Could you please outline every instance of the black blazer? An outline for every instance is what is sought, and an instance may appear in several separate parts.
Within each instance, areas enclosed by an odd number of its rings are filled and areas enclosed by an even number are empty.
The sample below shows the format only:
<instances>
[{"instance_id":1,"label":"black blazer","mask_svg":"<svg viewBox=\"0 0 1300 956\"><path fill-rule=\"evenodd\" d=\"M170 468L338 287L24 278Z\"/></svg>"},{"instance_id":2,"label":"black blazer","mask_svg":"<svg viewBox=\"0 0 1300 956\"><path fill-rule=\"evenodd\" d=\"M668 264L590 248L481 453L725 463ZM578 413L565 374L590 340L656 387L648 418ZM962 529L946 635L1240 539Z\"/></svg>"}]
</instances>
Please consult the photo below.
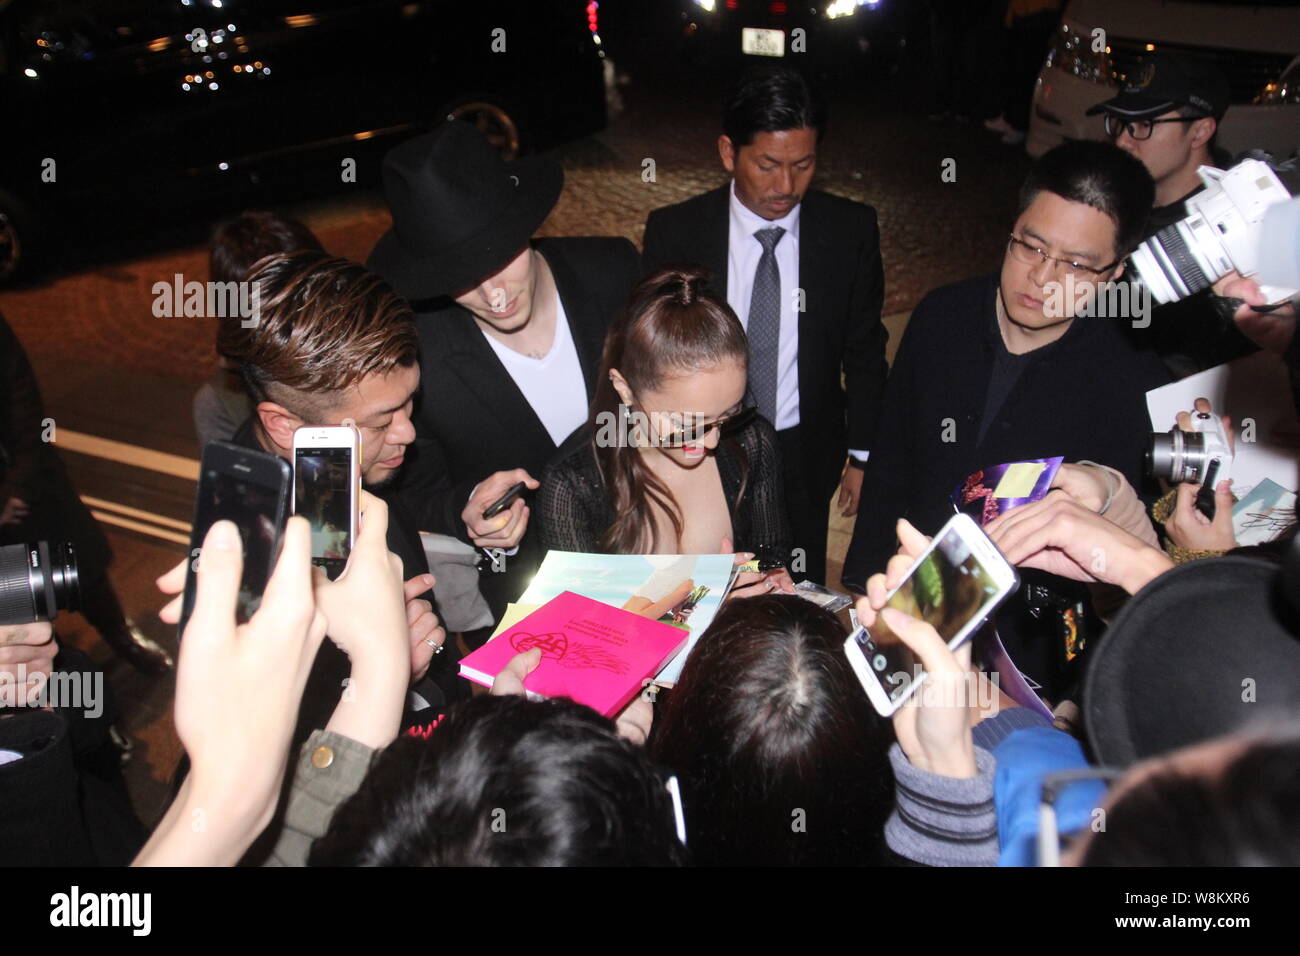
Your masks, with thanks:
<instances>
[{"instance_id":1,"label":"black blazer","mask_svg":"<svg viewBox=\"0 0 1300 956\"><path fill-rule=\"evenodd\" d=\"M999 337L994 307L998 274L961 281L929 293L912 314L891 370L878 440L866 468L859 512L844 567L843 585L861 592L869 575L882 570L896 549L895 522L905 516L922 532L932 536L954 512L950 495L971 472L1000 463L1061 455L1068 462L1091 460L1116 468L1140 491L1147 485L1142 459L1151 432L1144 392L1169 382L1169 375L1154 354L1133 350L1112 320L1078 318L1058 341L1029 353L1028 363L979 441L983 413Z\"/></svg>"},{"instance_id":2,"label":"black blazer","mask_svg":"<svg viewBox=\"0 0 1300 956\"><path fill-rule=\"evenodd\" d=\"M799 272L806 310L799 317L799 389L801 438L813 478L828 498L834 489L849 448L872 450L887 371L885 356L886 331L880 320L884 286L876 213L872 207L812 189L801 202ZM730 219L730 184L678 204L653 211L647 219L642 263L647 273L673 262L694 262L709 268L714 293L726 300Z\"/></svg>"},{"instance_id":3,"label":"black blazer","mask_svg":"<svg viewBox=\"0 0 1300 956\"><path fill-rule=\"evenodd\" d=\"M416 303L421 365L421 388L415 411L416 438L397 480L397 489L421 529L468 540L460 515L475 485L494 472L521 467L538 479L558 447L466 309L445 299L430 304ZM536 240L535 247L551 267L582 367L588 400L592 398L606 330L621 310L640 273L635 247L624 238L583 237ZM484 593L496 615L519 593L509 594L541 557L531 527L517 555L506 559L506 575L483 574Z\"/></svg>"}]
</instances>

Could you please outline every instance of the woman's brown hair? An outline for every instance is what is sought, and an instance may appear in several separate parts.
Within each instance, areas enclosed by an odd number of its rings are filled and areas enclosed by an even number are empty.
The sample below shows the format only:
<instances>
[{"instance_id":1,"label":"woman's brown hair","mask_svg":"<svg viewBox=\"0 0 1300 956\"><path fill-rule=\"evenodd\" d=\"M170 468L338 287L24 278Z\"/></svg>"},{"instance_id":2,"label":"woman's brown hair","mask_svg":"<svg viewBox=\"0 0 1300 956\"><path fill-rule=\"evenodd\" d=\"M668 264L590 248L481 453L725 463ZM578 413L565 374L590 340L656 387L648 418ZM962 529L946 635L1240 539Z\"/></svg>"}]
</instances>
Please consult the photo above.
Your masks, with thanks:
<instances>
[{"instance_id":1,"label":"woman's brown hair","mask_svg":"<svg viewBox=\"0 0 1300 956\"><path fill-rule=\"evenodd\" d=\"M621 400L610 379L610 370L617 369L635 394L657 390L666 378L712 368L730 359L746 368L749 348L744 330L729 305L703 290L708 271L694 265L662 269L646 278L633 291L624 312L607 333L590 422L594 453L616 517L601 539L602 551L614 553L647 553L654 545L654 505L666 514L678 539L682 531L682 514L669 489L648 468L639 449L629 442L599 442L603 424L624 414Z\"/></svg>"}]
</instances>

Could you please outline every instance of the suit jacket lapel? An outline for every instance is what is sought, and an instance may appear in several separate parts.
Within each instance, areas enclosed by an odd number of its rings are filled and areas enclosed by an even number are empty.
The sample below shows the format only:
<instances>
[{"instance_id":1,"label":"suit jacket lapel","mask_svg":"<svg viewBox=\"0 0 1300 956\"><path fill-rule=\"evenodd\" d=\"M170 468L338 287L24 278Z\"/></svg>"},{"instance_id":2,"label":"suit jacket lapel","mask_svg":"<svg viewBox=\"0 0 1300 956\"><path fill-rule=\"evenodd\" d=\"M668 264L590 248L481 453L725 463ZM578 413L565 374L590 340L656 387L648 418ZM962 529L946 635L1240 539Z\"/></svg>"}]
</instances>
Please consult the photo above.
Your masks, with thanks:
<instances>
[{"instance_id":1,"label":"suit jacket lapel","mask_svg":"<svg viewBox=\"0 0 1300 956\"><path fill-rule=\"evenodd\" d=\"M449 316L446 330L450 348L444 367L459 378L466 390L474 394L494 416L503 436L509 436L512 441L526 442L544 450L545 456L553 453L556 447L545 427L498 357L469 313L457 306L455 315Z\"/></svg>"},{"instance_id":2,"label":"suit jacket lapel","mask_svg":"<svg viewBox=\"0 0 1300 956\"><path fill-rule=\"evenodd\" d=\"M803 383L811 383L816 375L833 374L827 369L817 367L820 351L815 344L822 338L821 323L825 322L830 270L834 268L836 247L835 237L821 220L821 206L817 193L810 191L801 203L800 217L799 270L799 285L803 292L804 309L798 315L800 392L806 394ZM839 375L838 368L832 373Z\"/></svg>"},{"instance_id":3,"label":"suit jacket lapel","mask_svg":"<svg viewBox=\"0 0 1300 956\"><path fill-rule=\"evenodd\" d=\"M705 221L702 225L701 263L709 269L711 286L718 297L725 301L727 296L730 228L730 183L709 194Z\"/></svg>"},{"instance_id":4,"label":"suit jacket lapel","mask_svg":"<svg viewBox=\"0 0 1300 956\"><path fill-rule=\"evenodd\" d=\"M539 240L536 248L545 258L551 270L582 368L588 401L594 396L595 378L603 349L606 320L599 313L600 304L583 290L577 273L560 251L556 240Z\"/></svg>"}]
</instances>

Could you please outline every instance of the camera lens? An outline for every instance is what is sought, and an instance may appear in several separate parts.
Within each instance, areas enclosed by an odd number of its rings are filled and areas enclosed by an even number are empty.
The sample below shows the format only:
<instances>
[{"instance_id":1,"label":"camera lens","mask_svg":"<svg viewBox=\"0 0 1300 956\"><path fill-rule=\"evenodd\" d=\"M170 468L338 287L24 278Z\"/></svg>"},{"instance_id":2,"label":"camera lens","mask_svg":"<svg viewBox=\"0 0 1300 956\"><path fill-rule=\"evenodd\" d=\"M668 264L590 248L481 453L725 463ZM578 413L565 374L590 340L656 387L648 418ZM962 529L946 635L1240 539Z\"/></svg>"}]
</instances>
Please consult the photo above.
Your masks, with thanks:
<instances>
[{"instance_id":1,"label":"camera lens","mask_svg":"<svg viewBox=\"0 0 1300 956\"><path fill-rule=\"evenodd\" d=\"M1206 464L1205 436L1200 433L1175 430L1168 433L1154 433L1146 453L1146 465L1149 474L1172 483L1199 482Z\"/></svg>"},{"instance_id":2,"label":"camera lens","mask_svg":"<svg viewBox=\"0 0 1300 956\"><path fill-rule=\"evenodd\" d=\"M73 545L69 542L52 546L43 542L0 547L0 625L21 624L52 619L62 610L79 610L81 605L78 570Z\"/></svg>"},{"instance_id":3,"label":"camera lens","mask_svg":"<svg viewBox=\"0 0 1300 956\"><path fill-rule=\"evenodd\" d=\"M1210 286L1220 276L1208 271L1207 253L1211 250L1199 248L1207 239L1199 237L1181 221L1165 228L1143 242L1130 257L1131 277L1147 287L1158 304L1165 304L1182 299Z\"/></svg>"}]
</instances>

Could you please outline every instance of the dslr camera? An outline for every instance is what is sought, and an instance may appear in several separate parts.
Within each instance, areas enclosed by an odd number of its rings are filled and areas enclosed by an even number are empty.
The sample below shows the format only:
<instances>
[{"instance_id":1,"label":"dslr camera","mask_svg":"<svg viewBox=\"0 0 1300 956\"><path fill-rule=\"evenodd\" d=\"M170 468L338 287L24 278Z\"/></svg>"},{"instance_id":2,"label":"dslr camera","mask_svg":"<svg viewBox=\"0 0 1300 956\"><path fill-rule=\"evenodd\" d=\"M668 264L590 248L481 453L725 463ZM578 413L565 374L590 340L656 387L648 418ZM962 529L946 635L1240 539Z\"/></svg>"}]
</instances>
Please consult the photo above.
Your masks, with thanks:
<instances>
[{"instance_id":1,"label":"dslr camera","mask_svg":"<svg viewBox=\"0 0 1300 956\"><path fill-rule=\"evenodd\" d=\"M75 611L80 609L81 603L78 568L72 542L53 545L42 541L30 544L17 544L0 547L0 626L18 625L53 619L61 610Z\"/></svg>"},{"instance_id":2,"label":"dslr camera","mask_svg":"<svg viewBox=\"0 0 1300 956\"><path fill-rule=\"evenodd\" d=\"M1233 454L1220 418L1212 413L1194 411L1190 414L1192 431L1188 432L1176 428L1166 433L1154 433L1146 455L1147 468L1152 475L1171 483L1194 483L1208 487L1211 493L1219 481L1230 479L1233 460Z\"/></svg>"},{"instance_id":3,"label":"dslr camera","mask_svg":"<svg viewBox=\"0 0 1300 956\"><path fill-rule=\"evenodd\" d=\"M1231 270L1248 277L1261 272L1261 260L1273 258L1268 247L1275 243L1280 222L1274 224L1283 211L1269 217L1270 209L1291 199L1289 191L1269 164L1257 159L1245 159L1228 170L1202 165L1197 171L1206 188L1186 201L1187 216L1144 241L1132 254L1129 261L1134 279L1146 287L1158 304L1172 303L1209 287ZM1269 302L1275 302L1294 296L1298 290L1260 285Z\"/></svg>"}]
</instances>

